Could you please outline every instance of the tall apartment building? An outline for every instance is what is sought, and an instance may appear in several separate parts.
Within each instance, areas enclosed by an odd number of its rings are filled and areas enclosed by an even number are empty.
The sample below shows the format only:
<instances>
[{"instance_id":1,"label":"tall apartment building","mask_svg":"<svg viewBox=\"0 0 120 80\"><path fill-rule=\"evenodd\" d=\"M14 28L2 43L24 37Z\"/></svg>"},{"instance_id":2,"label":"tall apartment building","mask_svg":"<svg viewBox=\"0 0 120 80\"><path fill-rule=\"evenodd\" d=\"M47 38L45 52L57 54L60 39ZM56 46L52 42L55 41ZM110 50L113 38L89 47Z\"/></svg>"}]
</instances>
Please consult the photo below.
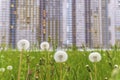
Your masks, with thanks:
<instances>
[{"instance_id":1,"label":"tall apartment building","mask_svg":"<svg viewBox=\"0 0 120 80\"><path fill-rule=\"evenodd\" d=\"M111 24L110 29L110 30L112 34L111 33L112 37L111 35L111 41L112 45L117 44L119 47L120 43L120 0L112 0L110 1L109 10L109 15Z\"/></svg>"},{"instance_id":2,"label":"tall apartment building","mask_svg":"<svg viewBox=\"0 0 120 80\"><path fill-rule=\"evenodd\" d=\"M40 35L40 41L48 41L50 38L51 44L58 44L58 46L61 46L63 43L63 31L64 33L63 28L63 6L62 8L63 4L62 5L63 1L61 0L40 0L40 31L41 29L40 33L41 37Z\"/></svg>"},{"instance_id":3,"label":"tall apartment building","mask_svg":"<svg viewBox=\"0 0 120 80\"><path fill-rule=\"evenodd\" d=\"M120 0L116 0L112 3L114 3L114 19L115 21L114 20L115 33L115 41L117 45L120 45Z\"/></svg>"},{"instance_id":4,"label":"tall apartment building","mask_svg":"<svg viewBox=\"0 0 120 80\"><path fill-rule=\"evenodd\" d=\"M114 36L114 27L112 27L111 20L112 17L110 16L113 15L110 10L110 9L114 10L114 8L111 8L111 4L109 3L113 0L110 1L110 0L85 0L86 2L85 1L86 5L86 9L84 10L88 10L86 12L86 18L85 18L88 23L88 26L87 23L85 24L86 26L86 30L89 30L85 33L89 35L86 35L86 44L88 41L88 47L94 47L92 48L97 47L106 48L110 48L111 45L114 45L115 41L113 40L115 39Z\"/></svg>"},{"instance_id":5,"label":"tall apartment building","mask_svg":"<svg viewBox=\"0 0 120 80\"><path fill-rule=\"evenodd\" d=\"M32 45L37 43L37 30L39 26L39 1L37 0L10 0L10 38L9 42L10 44L13 48L15 47L17 42L22 39L26 39L29 40Z\"/></svg>"},{"instance_id":6,"label":"tall apartment building","mask_svg":"<svg viewBox=\"0 0 120 80\"><path fill-rule=\"evenodd\" d=\"M10 9L9 10L10 0L0 0L0 46L2 46L6 44L7 47L9 44L9 15L10 17L9 13Z\"/></svg>"},{"instance_id":7,"label":"tall apartment building","mask_svg":"<svg viewBox=\"0 0 120 80\"><path fill-rule=\"evenodd\" d=\"M96 46L100 45L100 41L101 41L100 35L102 35L100 31L100 16L99 11L100 13L99 6L99 1L94 0L90 1L92 0L63 0L65 1L64 3L65 5L65 2L67 7L64 6L65 12L64 10L64 15L66 10L66 12L67 15L64 16L67 16L63 18L65 19L66 18L67 34L67 45L68 43L71 44L69 43L76 45L78 47L82 47L82 45L84 45L90 48L94 47L98 47Z\"/></svg>"},{"instance_id":8,"label":"tall apartment building","mask_svg":"<svg viewBox=\"0 0 120 80\"><path fill-rule=\"evenodd\" d=\"M76 46L79 47L83 47L81 46L86 45L86 41L85 32L85 9L84 5L85 7L85 2L84 1L86 0L76 0Z\"/></svg>"},{"instance_id":9,"label":"tall apartment building","mask_svg":"<svg viewBox=\"0 0 120 80\"><path fill-rule=\"evenodd\" d=\"M71 44L72 42L70 42L72 40L70 39L71 37L67 34L70 33L70 28L67 23L68 23L68 21L71 21L69 19L71 19L71 14L69 14L69 12L71 13L71 11L68 11L72 9L67 9L72 7L69 7L69 4L67 3L67 0L63 0L63 10L62 11L63 11L63 44L65 46L69 45L69 44ZM68 16L70 17L68 18ZM69 23L71 23L71 22L69 22ZM71 24L68 24L71 25ZM67 19L68 19L68 20ZM69 36L69 37L68 37Z\"/></svg>"},{"instance_id":10,"label":"tall apartment building","mask_svg":"<svg viewBox=\"0 0 120 80\"><path fill-rule=\"evenodd\" d=\"M114 45L116 43L114 42L119 43L119 4L120 2L117 0L67 0L1 0L0 11L1 9L0 18L0 44L3 43L9 44L14 48L16 47L16 43L21 39L25 39L29 40L32 45L34 44L38 44L38 45L43 41L50 41L50 44L58 44L57 46L67 45L68 46L75 45L78 47L82 47L82 45L84 45L89 48L95 48L99 47L108 48L111 46L109 45ZM113 12L110 11L113 10Z\"/></svg>"},{"instance_id":11,"label":"tall apartment building","mask_svg":"<svg viewBox=\"0 0 120 80\"><path fill-rule=\"evenodd\" d=\"M66 45L70 46L72 45L76 45L78 47L82 47L80 46L85 45L85 21L84 14L85 14L84 10L85 12L84 7L84 0L63 0L64 2L63 1L64 6L63 4L64 9L63 10L63 15L64 13L63 17L64 23L63 21L64 26L66 26L65 30L64 30L66 35L66 39L65 37L64 40L66 44Z\"/></svg>"},{"instance_id":12,"label":"tall apartment building","mask_svg":"<svg viewBox=\"0 0 120 80\"><path fill-rule=\"evenodd\" d=\"M109 48L111 44L110 40L111 42L111 34L112 34L110 30L111 22L110 23L109 10L108 12L109 8L110 0L102 0L101 3L101 20L102 34L102 47L107 48Z\"/></svg>"},{"instance_id":13,"label":"tall apartment building","mask_svg":"<svg viewBox=\"0 0 120 80\"><path fill-rule=\"evenodd\" d=\"M107 48L109 44L108 45L109 39L109 35L108 16L107 17L108 13L107 11L108 9L108 5L107 0L96 0L98 1L94 0L84 0L85 8L85 36L86 46L90 48L94 48L101 47Z\"/></svg>"},{"instance_id":14,"label":"tall apartment building","mask_svg":"<svg viewBox=\"0 0 120 80\"><path fill-rule=\"evenodd\" d=\"M6 0L2 0L1 3L1 9L0 9L2 13L0 13L1 18L0 16L1 23L0 21L1 29L0 42L3 43L3 41L11 46L13 48L17 47L16 46L16 43L21 39L25 39L29 40L31 44L39 44L43 41L51 41L51 44L58 44L58 46L62 46L63 42L63 22L63 11L62 13L63 7L63 1L59 0L54 0L50 1L46 0L9 0L11 1ZM7 42L5 42L6 41L1 39L6 39ZM6 37L6 38L4 37L5 35ZM2 26L4 25L5 27ZM6 22L8 23L5 23Z\"/></svg>"},{"instance_id":15,"label":"tall apartment building","mask_svg":"<svg viewBox=\"0 0 120 80\"><path fill-rule=\"evenodd\" d=\"M110 3L109 0L96 0L98 1L94 0L66 0L67 6L68 6L66 10L66 11L70 11L67 13L66 12L67 16L66 23L66 24L70 26L66 26L69 28L69 33L67 33L68 37L71 37L71 39L69 38L69 42L71 40L71 43L76 45L78 47L82 47L80 46L84 45L89 48L96 48L100 47L105 48L111 47L109 46L113 43L109 42L111 41L112 33L110 30L110 21L109 12L109 8L108 8ZM67 22L69 22L71 23L67 23ZM71 24L71 27L70 25Z\"/></svg>"},{"instance_id":16,"label":"tall apartment building","mask_svg":"<svg viewBox=\"0 0 120 80\"><path fill-rule=\"evenodd\" d=\"M102 38L101 40L102 36L101 27L101 22L100 24L101 20L101 16L99 15L101 15L100 10L101 12L101 5L99 0L95 1L97 0L91 0L90 5L91 8L90 9L91 11L90 12L91 22L90 20L91 30L90 28L91 40L90 39L91 43L90 47L96 47L94 48L100 47L102 43Z\"/></svg>"},{"instance_id":17,"label":"tall apartment building","mask_svg":"<svg viewBox=\"0 0 120 80\"><path fill-rule=\"evenodd\" d=\"M73 42L72 33L72 0L62 0L64 1L63 4L63 27L64 33L63 31L64 35L64 38L63 39L64 45L69 46L70 46L74 43L71 42Z\"/></svg>"}]
</instances>

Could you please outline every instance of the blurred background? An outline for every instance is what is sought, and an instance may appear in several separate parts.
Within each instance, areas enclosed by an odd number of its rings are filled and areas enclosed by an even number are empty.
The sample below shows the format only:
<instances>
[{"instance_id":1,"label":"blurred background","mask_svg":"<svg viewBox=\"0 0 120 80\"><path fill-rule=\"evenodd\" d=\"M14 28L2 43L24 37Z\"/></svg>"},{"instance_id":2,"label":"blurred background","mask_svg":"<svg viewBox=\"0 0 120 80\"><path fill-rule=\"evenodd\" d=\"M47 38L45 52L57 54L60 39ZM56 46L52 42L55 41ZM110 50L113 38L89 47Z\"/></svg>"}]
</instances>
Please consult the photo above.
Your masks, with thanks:
<instances>
[{"instance_id":1,"label":"blurred background","mask_svg":"<svg viewBox=\"0 0 120 80\"><path fill-rule=\"evenodd\" d=\"M31 48L34 47L39 47L39 44L44 41L48 41L53 48L53 46L58 47L64 47L69 48L67 47L75 46L79 48L85 47L90 48L101 48L108 49L115 45L119 46L120 42L120 0L0 0L0 47L15 48L16 48L16 44L19 40L24 39L25 39L29 40L31 44Z\"/></svg>"}]
</instances>

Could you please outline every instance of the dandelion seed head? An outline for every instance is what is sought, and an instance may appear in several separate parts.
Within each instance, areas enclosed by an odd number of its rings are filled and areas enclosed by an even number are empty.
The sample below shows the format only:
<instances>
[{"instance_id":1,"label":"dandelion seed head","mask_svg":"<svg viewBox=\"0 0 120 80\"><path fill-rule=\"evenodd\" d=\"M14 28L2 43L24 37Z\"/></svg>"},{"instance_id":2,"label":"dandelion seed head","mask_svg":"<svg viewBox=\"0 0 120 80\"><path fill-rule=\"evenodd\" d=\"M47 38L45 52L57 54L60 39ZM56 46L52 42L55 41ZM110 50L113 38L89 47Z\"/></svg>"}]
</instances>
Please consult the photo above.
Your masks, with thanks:
<instances>
[{"instance_id":1,"label":"dandelion seed head","mask_svg":"<svg viewBox=\"0 0 120 80\"><path fill-rule=\"evenodd\" d=\"M7 70L12 70L14 68L11 66L7 66Z\"/></svg>"},{"instance_id":2,"label":"dandelion seed head","mask_svg":"<svg viewBox=\"0 0 120 80\"><path fill-rule=\"evenodd\" d=\"M42 42L40 45L41 49L44 50L48 50L49 48L49 43L47 42Z\"/></svg>"},{"instance_id":3,"label":"dandelion seed head","mask_svg":"<svg viewBox=\"0 0 120 80\"><path fill-rule=\"evenodd\" d=\"M101 60L101 56L100 53L96 52L92 52L94 53L90 53L89 58L90 61L93 62L99 62Z\"/></svg>"},{"instance_id":4,"label":"dandelion seed head","mask_svg":"<svg viewBox=\"0 0 120 80\"><path fill-rule=\"evenodd\" d=\"M68 57L67 53L63 51L57 51L54 56L55 61L58 62L63 62L67 61Z\"/></svg>"},{"instance_id":5,"label":"dandelion seed head","mask_svg":"<svg viewBox=\"0 0 120 80\"><path fill-rule=\"evenodd\" d=\"M18 49L21 51L21 50L25 50L29 49L30 45L30 42L28 40L22 39L23 40L19 40L17 44Z\"/></svg>"}]
</instances>

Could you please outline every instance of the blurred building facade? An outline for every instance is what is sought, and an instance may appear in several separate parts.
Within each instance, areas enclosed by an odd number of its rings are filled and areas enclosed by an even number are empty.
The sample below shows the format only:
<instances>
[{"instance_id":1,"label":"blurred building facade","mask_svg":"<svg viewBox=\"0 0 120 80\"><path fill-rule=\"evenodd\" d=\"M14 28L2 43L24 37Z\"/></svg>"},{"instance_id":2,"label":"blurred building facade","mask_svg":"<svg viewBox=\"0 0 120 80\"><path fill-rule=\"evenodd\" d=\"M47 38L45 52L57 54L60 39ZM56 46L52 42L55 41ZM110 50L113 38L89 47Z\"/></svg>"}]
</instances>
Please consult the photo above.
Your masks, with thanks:
<instances>
[{"instance_id":1,"label":"blurred building facade","mask_svg":"<svg viewBox=\"0 0 120 80\"><path fill-rule=\"evenodd\" d=\"M9 21L10 13L10 9L9 4L10 6L10 0L0 0L0 46L4 46L2 45L6 46L4 45L8 46L9 44L9 28L10 22L9 24L10 19Z\"/></svg>"},{"instance_id":2,"label":"blurred building facade","mask_svg":"<svg viewBox=\"0 0 120 80\"><path fill-rule=\"evenodd\" d=\"M62 46L63 40L63 31L64 33L63 28L63 1L61 0L51 0L53 1L49 0L40 0L40 31L41 29L40 34L40 42L44 41L48 41L53 45L57 47L58 46Z\"/></svg>"},{"instance_id":3,"label":"blurred building facade","mask_svg":"<svg viewBox=\"0 0 120 80\"><path fill-rule=\"evenodd\" d=\"M15 48L17 42L22 39L26 39L29 40L32 45L37 43L37 39L36 38L37 34L37 30L39 26L39 1L37 0L10 0L10 31L9 35L10 33L9 42L11 47Z\"/></svg>"},{"instance_id":4,"label":"blurred building facade","mask_svg":"<svg viewBox=\"0 0 120 80\"><path fill-rule=\"evenodd\" d=\"M112 22L111 26L112 25L110 29L112 32L112 36L113 34L112 38L115 39L110 42L113 42L118 45L120 45L120 0L115 0L113 1L111 0L111 4L109 5L110 9L109 10L109 14L111 18L111 24Z\"/></svg>"},{"instance_id":5,"label":"blurred building facade","mask_svg":"<svg viewBox=\"0 0 120 80\"><path fill-rule=\"evenodd\" d=\"M67 42L73 44L74 44L78 47L82 47L83 45L89 48L101 48L101 47L105 48L109 48L111 44L114 44L114 39L110 37L113 37L113 34L111 30L110 29L111 23L110 25L110 20L111 16L109 14L109 7L110 3L109 0L78 0L63 0L65 1L64 4L66 3L67 8L64 6L66 10L65 10L67 15L65 15L66 17L67 34Z\"/></svg>"},{"instance_id":6,"label":"blurred building facade","mask_svg":"<svg viewBox=\"0 0 120 80\"><path fill-rule=\"evenodd\" d=\"M14 48L16 47L16 43L21 39L26 39L30 41L31 45L37 44L39 46L40 43L44 41L49 41L51 45L60 46L61 48L64 44L66 46L70 46L74 45L80 48L84 45L85 46L89 48L109 48L110 46L120 42L119 27L119 13L120 1L116 0L65 0L0 0L1 1L0 10L2 11L0 14L0 44L4 43ZM113 12L110 11L113 10Z\"/></svg>"},{"instance_id":7,"label":"blurred building facade","mask_svg":"<svg viewBox=\"0 0 120 80\"><path fill-rule=\"evenodd\" d=\"M64 44L68 46L75 45L78 47L82 47L80 46L85 45L85 20L84 16L85 12L84 8L85 10L84 5L84 0L64 0L63 5L64 3L63 8L64 6L63 13L63 19L64 23L63 21L63 26L67 26L63 28L65 29L64 32L65 30L64 34L66 35L64 39Z\"/></svg>"}]
</instances>

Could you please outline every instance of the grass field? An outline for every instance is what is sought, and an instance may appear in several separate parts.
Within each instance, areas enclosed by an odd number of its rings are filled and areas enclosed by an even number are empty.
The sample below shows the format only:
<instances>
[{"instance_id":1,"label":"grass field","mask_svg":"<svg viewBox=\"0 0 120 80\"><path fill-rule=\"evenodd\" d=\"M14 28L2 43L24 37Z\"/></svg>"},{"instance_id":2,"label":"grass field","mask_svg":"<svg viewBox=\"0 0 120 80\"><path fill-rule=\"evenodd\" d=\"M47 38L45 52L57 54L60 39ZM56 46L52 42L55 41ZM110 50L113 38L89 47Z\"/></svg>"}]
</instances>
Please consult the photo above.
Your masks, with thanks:
<instances>
[{"instance_id":1,"label":"grass field","mask_svg":"<svg viewBox=\"0 0 120 80\"><path fill-rule=\"evenodd\" d=\"M18 80L18 76L19 60L21 52L23 54L22 57L21 67L20 80L95 80L95 74L96 76L96 80L120 80L120 76L115 75L119 73L120 57L120 52L119 50L103 51L102 50L96 51L94 52L98 52L101 54L102 58L103 59L99 62L98 63L93 63L89 61L88 57L89 55L92 51L76 51L78 50L70 51L66 51L68 54L68 60L64 63L56 63L54 60L54 55L55 51L21 51L23 52L8 50L6 51L2 50L4 51L0 51L0 69L3 68L5 68L5 72L0 70L0 80ZM11 66L14 68L11 70L7 70L7 66ZM94 64L95 65L96 64L96 73ZM118 67L114 66L117 65L118 65ZM112 79L111 77L112 74Z\"/></svg>"}]
</instances>

